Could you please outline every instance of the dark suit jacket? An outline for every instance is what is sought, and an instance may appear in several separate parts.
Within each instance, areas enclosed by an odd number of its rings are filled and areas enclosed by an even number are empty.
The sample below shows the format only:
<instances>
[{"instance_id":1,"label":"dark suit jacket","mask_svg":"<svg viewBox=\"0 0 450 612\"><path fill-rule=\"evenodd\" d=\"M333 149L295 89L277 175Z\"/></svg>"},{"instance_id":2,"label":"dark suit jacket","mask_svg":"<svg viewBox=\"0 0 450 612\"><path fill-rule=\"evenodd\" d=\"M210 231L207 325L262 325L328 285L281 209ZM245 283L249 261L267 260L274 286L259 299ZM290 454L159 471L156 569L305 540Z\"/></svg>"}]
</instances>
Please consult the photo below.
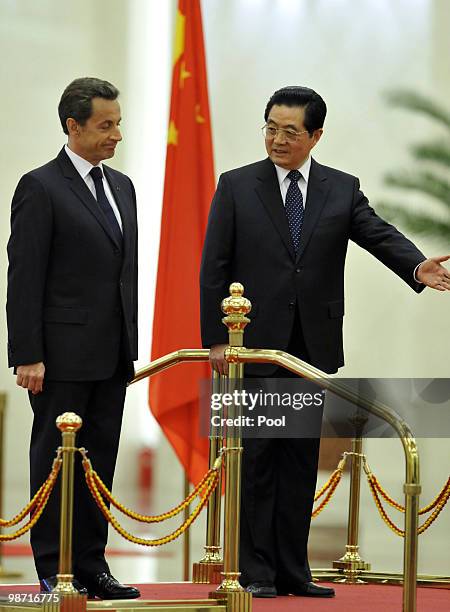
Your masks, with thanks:
<instances>
[{"instance_id":1,"label":"dark suit jacket","mask_svg":"<svg viewBox=\"0 0 450 612\"><path fill-rule=\"evenodd\" d=\"M203 253L200 278L202 339L205 347L228 342L227 328L221 323L220 303L229 293L229 283L237 280L245 286L245 296L252 301L251 322L245 329L244 346L286 350L290 339L296 308L299 314L306 346L312 365L331 374L344 364L342 334L344 310L344 268L348 242L352 240L375 256L416 291L424 288L414 281L414 268L426 258L407 238L377 215L360 189L358 178L312 161L309 179L300 250L295 257L275 167L269 158L222 174L211 207ZM272 373L273 365L247 366L247 371L262 375Z\"/></svg>"},{"instance_id":2,"label":"dark suit jacket","mask_svg":"<svg viewBox=\"0 0 450 612\"><path fill-rule=\"evenodd\" d=\"M7 306L9 367L43 361L46 367L46 380L86 381L110 378L117 367L121 345L129 362L137 358L137 234L135 193L130 178L104 165L105 174L121 214L123 226L123 244L117 244L100 207L63 149L54 160L24 175L17 186L12 202L11 234L8 246L9 265Z\"/></svg>"}]
</instances>

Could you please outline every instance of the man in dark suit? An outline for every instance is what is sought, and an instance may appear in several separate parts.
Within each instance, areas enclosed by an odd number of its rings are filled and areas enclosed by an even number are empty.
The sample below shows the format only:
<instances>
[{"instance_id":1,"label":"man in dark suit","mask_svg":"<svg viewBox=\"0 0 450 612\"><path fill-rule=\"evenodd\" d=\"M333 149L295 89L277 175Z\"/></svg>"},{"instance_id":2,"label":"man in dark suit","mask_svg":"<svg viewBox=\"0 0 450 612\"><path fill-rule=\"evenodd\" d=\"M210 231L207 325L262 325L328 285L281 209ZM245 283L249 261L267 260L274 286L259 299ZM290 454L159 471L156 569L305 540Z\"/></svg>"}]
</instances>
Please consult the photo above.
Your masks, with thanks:
<instances>
[{"instance_id":1,"label":"man in dark suit","mask_svg":"<svg viewBox=\"0 0 450 612\"><path fill-rule=\"evenodd\" d=\"M352 240L371 253L419 293L426 285L442 291L450 290L450 274L441 264L450 257L427 259L405 236L376 215L359 187L358 179L341 171L321 165L309 156L322 135L327 106L315 91L302 87L286 87L275 92L266 106L264 133L268 158L221 175L212 204L203 254L200 279L202 339L204 346L209 347L212 367L221 373L228 373L224 353L227 343L227 330L221 322L220 301L228 295L229 282L238 281L245 286L245 294L252 302L251 323L245 330L245 346L285 350L328 373L333 373L344 364L342 336L344 309L344 267L348 241ZM334 590L312 583L307 557L307 543L317 472L319 439L244 439L240 564L242 584L256 597L270 597L288 593L305 596L332 597ZM282 377L286 372L269 364L246 366L246 375Z\"/></svg>"},{"instance_id":2,"label":"man in dark suit","mask_svg":"<svg viewBox=\"0 0 450 612\"><path fill-rule=\"evenodd\" d=\"M34 416L30 450L31 494L35 493L48 475L61 437L54 423L57 415L72 410L83 418L76 445L87 447L93 466L111 489L118 448L126 385L134 374L133 362L137 357L137 224L135 191L130 178L100 162L114 156L115 146L121 141L119 92L111 83L94 78L79 78L64 90L58 109L61 125L69 140L54 160L22 176L12 201L7 304L9 365L15 368L17 384L28 390ZM139 590L121 584L111 575L104 555L107 538L107 523L87 489L78 457L76 467L73 545L73 563L76 589L106 599L139 597ZM39 521L32 531L31 541L42 592L50 592L56 583L59 551L59 495L56 489Z\"/></svg>"}]
</instances>

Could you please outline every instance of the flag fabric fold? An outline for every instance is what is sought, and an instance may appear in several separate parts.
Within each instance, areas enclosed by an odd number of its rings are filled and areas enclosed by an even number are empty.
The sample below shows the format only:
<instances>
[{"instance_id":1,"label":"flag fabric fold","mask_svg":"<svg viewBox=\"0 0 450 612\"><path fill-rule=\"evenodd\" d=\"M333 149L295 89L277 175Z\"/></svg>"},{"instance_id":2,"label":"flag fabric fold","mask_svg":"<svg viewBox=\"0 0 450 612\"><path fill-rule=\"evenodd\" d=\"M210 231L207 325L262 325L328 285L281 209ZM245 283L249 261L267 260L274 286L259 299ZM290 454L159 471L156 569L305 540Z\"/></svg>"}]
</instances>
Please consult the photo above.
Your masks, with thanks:
<instances>
[{"instance_id":1,"label":"flag fabric fold","mask_svg":"<svg viewBox=\"0 0 450 612\"><path fill-rule=\"evenodd\" d=\"M171 98L160 242L154 312L151 356L153 360L177 349L201 347L199 292L198 283L201 253L209 209L215 185L205 57L200 4L199 0L179 0L174 44ZM200 436L198 400L201 380L210 377L209 364L191 363L175 366L151 379L149 386L149 401L151 410L182 464L191 482L197 483L208 469L208 440Z\"/></svg>"}]
</instances>

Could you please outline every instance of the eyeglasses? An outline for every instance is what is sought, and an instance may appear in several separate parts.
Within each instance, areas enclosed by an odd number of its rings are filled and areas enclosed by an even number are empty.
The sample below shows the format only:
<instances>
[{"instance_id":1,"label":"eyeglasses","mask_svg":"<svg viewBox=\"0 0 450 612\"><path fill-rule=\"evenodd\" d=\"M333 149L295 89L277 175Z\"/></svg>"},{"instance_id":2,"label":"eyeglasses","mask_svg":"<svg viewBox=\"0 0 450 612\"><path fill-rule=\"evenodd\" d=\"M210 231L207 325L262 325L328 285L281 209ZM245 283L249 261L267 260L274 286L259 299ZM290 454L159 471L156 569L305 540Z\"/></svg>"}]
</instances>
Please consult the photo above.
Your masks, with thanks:
<instances>
[{"instance_id":1,"label":"eyeglasses","mask_svg":"<svg viewBox=\"0 0 450 612\"><path fill-rule=\"evenodd\" d=\"M304 130L300 132L295 131L290 129L278 128L265 124L262 128L262 133L266 139L272 139L276 137L278 132L282 133L288 142L294 142L298 140L301 135L308 132L308 130Z\"/></svg>"}]
</instances>

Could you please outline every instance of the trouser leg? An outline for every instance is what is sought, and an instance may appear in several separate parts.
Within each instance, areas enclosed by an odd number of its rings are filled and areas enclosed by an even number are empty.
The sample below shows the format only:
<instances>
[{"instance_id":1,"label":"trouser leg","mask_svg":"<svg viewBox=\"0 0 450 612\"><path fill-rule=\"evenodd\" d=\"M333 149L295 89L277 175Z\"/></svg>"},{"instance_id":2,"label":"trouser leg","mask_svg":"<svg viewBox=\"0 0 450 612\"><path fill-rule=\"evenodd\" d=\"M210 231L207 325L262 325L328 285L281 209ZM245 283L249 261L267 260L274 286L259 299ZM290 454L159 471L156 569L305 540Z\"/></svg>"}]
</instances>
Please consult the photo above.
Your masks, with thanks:
<instances>
[{"instance_id":1,"label":"trouser leg","mask_svg":"<svg viewBox=\"0 0 450 612\"><path fill-rule=\"evenodd\" d=\"M306 439L290 439L278 440L278 451L279 473L277 503L275 517L275 524L277 559L277 573L276 584L281 587L283 583L289 585L311 581L307 550L308 540L313 503L317 477L317 468L319 455L320 439Z\"/></svg>"},{"instance_id":2,"label":"trouser leg","mask_svg":"<svg viewBox=\"0 0 450 612\"><path fill-rule=\"evenodd\" d=\"M266 580L271 582L292 584L310 581L311 577L307 555L307 546L316 482L320 442L319 438L267 439L244 440L241 510L241 537L240 558L241 580L243 585L250 582ZM287 352L309 361L308 353L304 341L299 317L296 316L291 339ZM271 378L299 378L282 368L278 368Z\"/></svg>"},{"instance_id":3,"label":"trouser leg","mask_svg":"<svg viewBox=\"0 0 450 612\"><path fill-rule=\"evenodd\" d=\"M118 451L126 387L123 373L117 373L111 380L97 382L91 395L89 409L86 413L83 428L80 433L78 445L86 448L93 467L109 490L112 489L114 474ZM92 575L109 570L105 557L105 550L108 534L108 524L102 513L94 501L87 487L81 462L77 461L77 474L75 491L76 507L74 514L74 573Z\"/></svg>"},{"instance_id":4,"label":"trouser leg","mask_svg":"<svg viewBox=\"0 0 450 612\"><path fill-rule=\"evenodd\" d=\"M55 423L56 418L61 414L68 411L74 412L83 418L87 409L89 398L93 383L79 383L44 381L44 391L36 395L30 395L30 401L34 415L30 446L30 487L32 497L42 484L49 474L56 450L61 444L61 434ZM60 519L60 497L61 471L56 484L42 515L32 530L30 539L39 580L56 574L58 570Z\"/></svg>"},{"instance_id":5,"label":"trouser leg","mask_svg":"<svg viewBox=\"0 0 450 612\"><path fill-rule=\"evenodd\" d=\"M92 382L46 382L43 393L30 397L34 417L30 448L30 477L32 496L48 475L55 452L61 441L61 436L55 425L56 416L67 411L73 411L83 418L83 425L77 437L76 444L87 448L94 467L107 486L111 489L118 448L126 384L126 377L120 368L110 380ZM104 555L107 538L107 523L92 498L85 481L80 459L77 453L75 460L73 544L73 564L75 572L96 573L109 570ZM60 476L46 508L31 534L31 541L36 568L39 578L45 578L58 572L60 504Z\"/></svg>"},{"instance_id":6,"label":"trouser leg","mask_svg":"<svg viewBox=\"0 0 450 612\"><path fill-rule=\"evenodd\" d=\"M266 581L273 582L276 575L276 560L275 537L273 522L277 494L276 459L274 452L274 439L243 439L244 450L242 465L240 542L240 561L241 581L243 585L256 581Z\"/></svg>"}]
</instances>

